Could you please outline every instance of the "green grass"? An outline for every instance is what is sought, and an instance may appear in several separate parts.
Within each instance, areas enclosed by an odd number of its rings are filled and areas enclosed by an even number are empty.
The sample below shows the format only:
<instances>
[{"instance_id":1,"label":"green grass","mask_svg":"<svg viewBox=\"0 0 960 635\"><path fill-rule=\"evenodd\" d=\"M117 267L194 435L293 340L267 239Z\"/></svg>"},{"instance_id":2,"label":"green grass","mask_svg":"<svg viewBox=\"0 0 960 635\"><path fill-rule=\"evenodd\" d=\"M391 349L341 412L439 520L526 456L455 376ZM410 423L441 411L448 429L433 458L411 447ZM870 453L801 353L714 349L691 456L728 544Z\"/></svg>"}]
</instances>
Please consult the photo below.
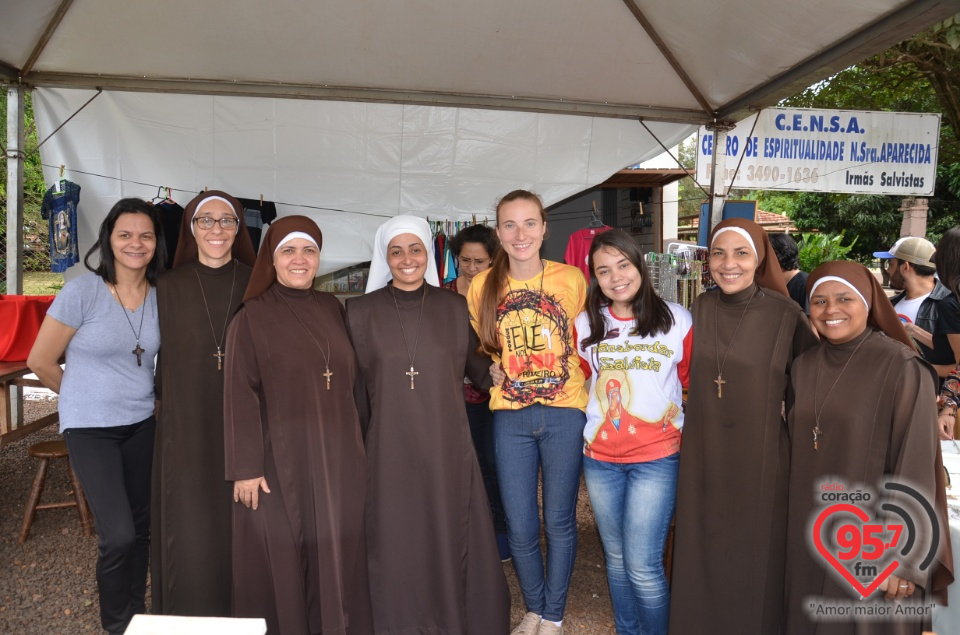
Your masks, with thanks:
<instances>
[{"instance_id":1,"label":"green grass","mask_svg":"<svg viewBox=\"0 0 960 635\"><path fill-rule=\"evenodd\" d=\"M26 295L49 295L57 293L64 283L63 274L59 273L43 272L24 272L23 277L23 293Z\"/></svg>"}]
</instances>

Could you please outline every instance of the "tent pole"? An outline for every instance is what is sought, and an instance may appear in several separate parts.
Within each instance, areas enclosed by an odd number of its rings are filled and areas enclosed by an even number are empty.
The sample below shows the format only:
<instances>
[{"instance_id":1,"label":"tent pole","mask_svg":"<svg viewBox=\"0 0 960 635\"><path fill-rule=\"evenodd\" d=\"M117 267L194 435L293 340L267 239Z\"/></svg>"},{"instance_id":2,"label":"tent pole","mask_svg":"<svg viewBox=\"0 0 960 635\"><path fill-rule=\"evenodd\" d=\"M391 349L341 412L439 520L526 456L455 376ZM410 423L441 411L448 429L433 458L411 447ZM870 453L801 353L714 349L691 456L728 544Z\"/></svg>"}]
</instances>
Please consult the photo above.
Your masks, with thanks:
<instances>
[{"instance_id":1,"label":"tent pole","mask_svg":"<svg viewBox=\"0 0 960 635\"><path fill-rule=\"evenodd\" d=\"M708 233L722 220L722 213L727 190L725 186L723 176L726 170L726 155L725 150L727 133L735 127L731 124L724 122L713 122L706 125L706 130L713 132L713 147L711 155L710 182L709 190L710 218Z\"/></svg>"},{"instance_id":2,"label":"tent pole","mask_svg":"<svg viewBox=\"0 0 960 635\"><path fill-rule=\"evenodd\" d=\"M6 294L23 294L23 220L24 192L24 103L25 91L22 85L10 85L7 90L7 140L6 157L7 161L6 260ZM23 424L23 388L17 387L10 396L10 408L11 420L18 425Z\"/></svg>"},{"instance_id":3,"label":"tent pole","mask_svg":"<svg viewBox=\"0 0 960 635\"><path fill-rule=\"evenodd\" d=\"M6 155L7 161L6 266L6 294L21 294L23 290L23 222L24 188L24 101L25 93L22 85L10 85L7 89L7 144Z\"/></svg>"}]
</instances>

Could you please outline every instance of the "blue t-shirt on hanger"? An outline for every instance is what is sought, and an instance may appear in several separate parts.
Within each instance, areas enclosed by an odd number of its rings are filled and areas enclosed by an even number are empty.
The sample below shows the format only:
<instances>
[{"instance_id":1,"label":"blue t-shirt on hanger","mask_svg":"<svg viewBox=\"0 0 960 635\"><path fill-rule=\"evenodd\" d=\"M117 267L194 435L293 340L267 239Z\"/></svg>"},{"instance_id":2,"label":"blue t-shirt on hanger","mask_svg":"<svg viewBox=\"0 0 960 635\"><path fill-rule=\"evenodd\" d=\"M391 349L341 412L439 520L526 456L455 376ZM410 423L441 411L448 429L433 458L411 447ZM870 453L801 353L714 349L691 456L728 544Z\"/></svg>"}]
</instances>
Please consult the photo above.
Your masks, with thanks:
<instances>
[{"instance_id":1,"label":"blue t-shirt on hanger","mask_svg":"<svg viewBox=\"0 0 960 635\"><path fill-rule=\"evenodd\" d=\"M80 186L70 181L60 180L60 192L56 185L48 189L43 198L41 209L42 218L49 221L49 236L51 267L51 272L62 273L79 261L77 230L77 207L80 195Z\"/></svg>"}]
</instances>

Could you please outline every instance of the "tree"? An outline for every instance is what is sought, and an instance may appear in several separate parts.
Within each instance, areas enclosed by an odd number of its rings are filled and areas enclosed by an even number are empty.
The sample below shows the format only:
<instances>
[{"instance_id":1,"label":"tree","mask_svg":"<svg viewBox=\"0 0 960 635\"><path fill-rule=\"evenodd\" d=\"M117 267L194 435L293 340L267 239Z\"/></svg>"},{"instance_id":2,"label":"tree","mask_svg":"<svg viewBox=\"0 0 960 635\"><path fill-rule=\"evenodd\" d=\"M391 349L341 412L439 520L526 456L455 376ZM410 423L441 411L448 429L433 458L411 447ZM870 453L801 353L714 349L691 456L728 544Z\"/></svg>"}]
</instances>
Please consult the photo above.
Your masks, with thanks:
<instances>
[{"instance_id":1,"label":"tree","mask_svg":"<svg viewBox=\"0 0 960 635\"><path fill-rule=\"evenodd\" d=\"M49 271L50 265L48 246L48 223L40 217L40 208L46 188L43 175L31 95L27 92L24 99L25 113L24 212L24 271ZM7 187L6 179L7 161L5 156L0 156L0 206L4 211L0 232L0 253L5 252L6 231ZM7 111L6 90L1 90L0 97L0 144L7 149L6 115Z\"/></svg>"},{"instance_id":2,"label":"tree","mask_svg":"<svg viewBox=\"0 0 960 635\"><path fill-rule=\"evenodd\" d=\"M929 200L928 238L935 241L947 229L960 223L960 14L947 20L867 60L810 87L780 104L787 107L829 108L902 112L942 112L935 195ZM762 209L784 213L791 218L801 231L818 230L830 233L845 232L859 239L849 256L864 261L871 260L873 251L887 248L898 238L902 217L898 210L901 204L901 197L813 193L754 192Z\"/></svg>"}]
</instances>

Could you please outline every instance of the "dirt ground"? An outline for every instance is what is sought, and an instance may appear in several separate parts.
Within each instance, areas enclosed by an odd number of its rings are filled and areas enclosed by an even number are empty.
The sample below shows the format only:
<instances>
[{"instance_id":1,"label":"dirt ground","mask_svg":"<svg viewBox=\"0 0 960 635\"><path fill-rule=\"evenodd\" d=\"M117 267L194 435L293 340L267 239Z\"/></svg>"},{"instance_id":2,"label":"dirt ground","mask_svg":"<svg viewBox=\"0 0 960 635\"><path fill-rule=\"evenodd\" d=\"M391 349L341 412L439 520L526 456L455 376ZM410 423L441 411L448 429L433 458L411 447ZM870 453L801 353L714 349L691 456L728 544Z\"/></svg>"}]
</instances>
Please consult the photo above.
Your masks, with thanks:
<instances>
[{"instance_id":1,"label":"dirt ground","mask_svg":"<svg viewBox=\"0 0 960 635\"><path fill-rule=\"evenodd\" d=\"M54 425L25 439L0 448L0 483L4 484L0 498L0 633L15 635L68 635L101 632L94 570L97 550L95 536L83 537L77 512L73 508L39 511L27 542L22 546L17 541L25 504L37 467L37 460L28 456L27 449L32 443L59 438ZM570 590L564 624L567 634L615 635L613 617L606 580L602 549L585 488L581 486L578 508L578 554ZM64 461L53 461L41 502L68 500L70 489ZM518 623L524 612L519 587L511 563L503 566L513 597L513 622ZM56 408L56 402L28 401L25 408L27 419L32 420Z\"/></svg>"}]
</instances>

